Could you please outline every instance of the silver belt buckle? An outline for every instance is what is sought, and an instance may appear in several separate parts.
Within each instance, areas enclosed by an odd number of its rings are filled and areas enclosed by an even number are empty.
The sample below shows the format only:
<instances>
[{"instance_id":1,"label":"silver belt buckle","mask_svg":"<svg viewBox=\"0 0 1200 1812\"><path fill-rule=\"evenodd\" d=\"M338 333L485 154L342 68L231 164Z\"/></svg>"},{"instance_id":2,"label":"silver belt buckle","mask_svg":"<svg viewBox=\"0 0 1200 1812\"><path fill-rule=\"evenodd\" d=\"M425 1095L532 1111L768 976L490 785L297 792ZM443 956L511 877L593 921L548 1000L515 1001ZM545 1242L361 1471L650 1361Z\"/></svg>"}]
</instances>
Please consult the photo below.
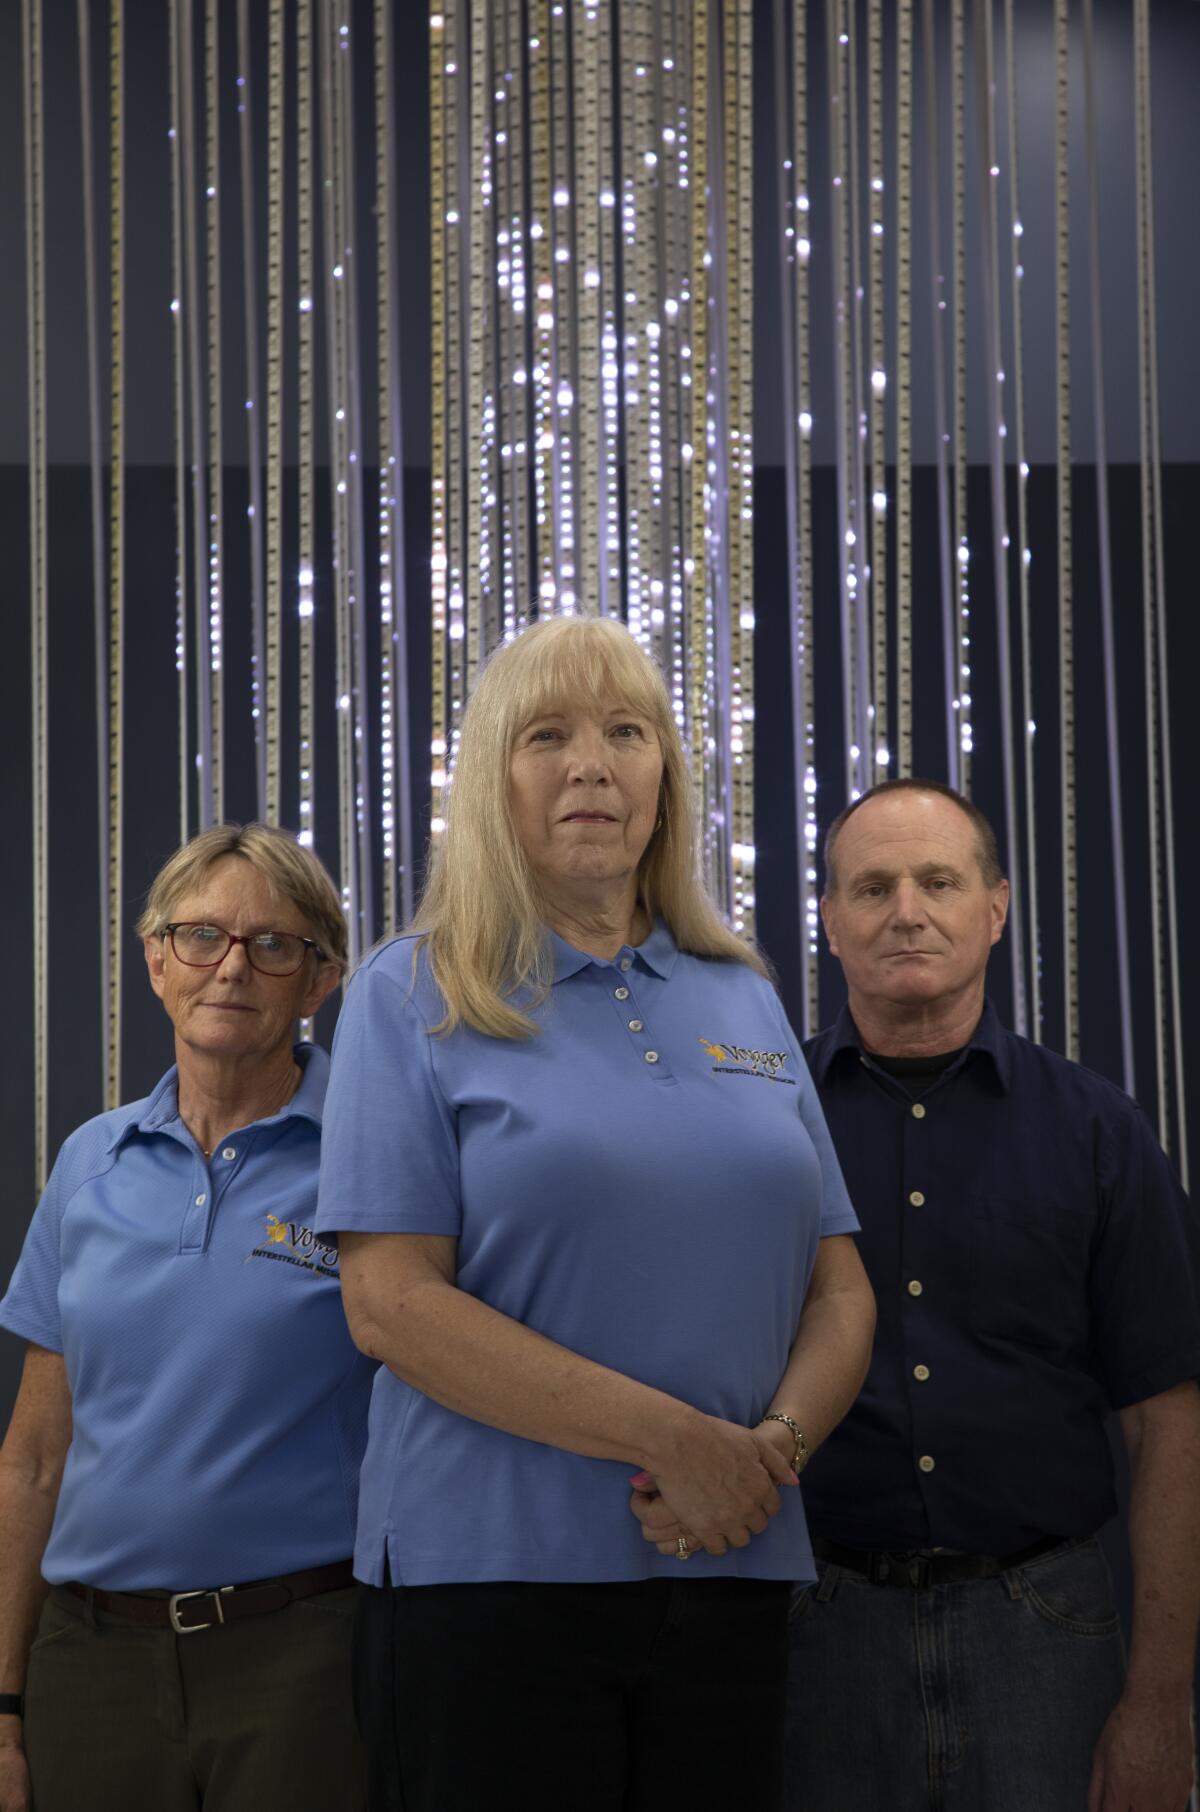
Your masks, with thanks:
<instances>
[{"instance_id":1,"label":"silver belt buckle","mask_svg":"<svg viewBox=\"0 0 1200 1812\"><path fill-rule=\"evenodd\" d=\"M221 1594L234 1591L232 1585L221 1588L212 1588L176 1593L171 1596L168 1602L169 1621L173 1630L179 1635L195 1633L225 1622L221 1600ZM177 1608L182 1601L206 1596L213 1598L217 1616L208 1622L194 1625L185 1625L180 1622Z\"/></svg>"}]
</instances>

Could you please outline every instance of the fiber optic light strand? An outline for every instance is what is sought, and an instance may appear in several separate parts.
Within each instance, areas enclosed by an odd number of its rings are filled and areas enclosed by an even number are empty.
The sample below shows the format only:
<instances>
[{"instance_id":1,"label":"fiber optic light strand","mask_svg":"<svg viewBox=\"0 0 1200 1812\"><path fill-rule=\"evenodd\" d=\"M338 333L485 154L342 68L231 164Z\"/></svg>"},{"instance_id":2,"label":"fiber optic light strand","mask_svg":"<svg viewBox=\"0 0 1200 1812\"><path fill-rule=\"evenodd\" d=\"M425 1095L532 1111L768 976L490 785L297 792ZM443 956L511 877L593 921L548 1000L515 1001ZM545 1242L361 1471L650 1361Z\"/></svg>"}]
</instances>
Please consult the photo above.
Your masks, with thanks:
<instances>
[{"instance_id":1,"label":"fiber optic light strand","mask_svg":"<svg viewBox=\"0 0 1200 1812\"><path fill-rule=\"evenodd\" d=\"M1151 842L1152 933L1159 1130L1162 1143L1170 1151L1166 982L1169 975L1171 1044L1174 1058L1175 1107L1179 1170L1186 1189L1189 1178L1188 1148L1179 973L1172 771L1171 756L1157 358L1149 0L1135 0L1134 19L1138 258L1139 401L1143 530L1143 595L1148 782ZM1167 910L1165 963L1163 947L1162 893L1165 887Z\"/></svg>"},{"instance_id":2,"label":"fiber optic light strand","mask_svg":"<svg viewBox=\"0 0 1200 1812\"><path fill-rule=\"evenodd\" d=\"M104 510L99 338L99 294L96 258L96 226L90 18L89 0L79 0L77 14L80 85L81 163L85 272L90 507L96 724L96 772L100 1010L103 1024L107 1021L110 990L108 778L108 606ZM180 666L180 840L186 840L190 774L187 749L186 632L184 577L184 501L180 438L182 434L178 254L178 110L173 101L172 118L174 322L177 546L176 565L177 604L176 623L177 662ZM102 1038L102 1096L109 1101L108 1039ZM175 29L176 0L172 0L170 20ZM173 96L176 59L172 53Z\"/></svg>"},{"instance_id":3,"label":"fiber optic light strand","mask_svg":"<svg viewBox=\"0 0 1200 1812\"><path fill-rule=\"evenodd\" d=\"M445 159L446 123L444 97L444 14L430 12L431 279L431 576L431 835L435 843L444 828L448 728L445 648L447 573L445 491L446 484L445 407L445 212L446 208Z\"/></svg>"},{"instance_id":4,"label":"fiber optic light strand","mask_svg":"<svg viewBox=\"0 0 1200 1812\"><path fill-rule=\"evenodd\" d=\"M194 25L193 0L180 0L178 33L180 112L184 294L183 301L187 412L189 422L194 619L194 675L196 706L196 744L197 812L199 829L208 829L213 822L213 803L210 779L213 762L213 702L209 629L209 520L206 487L205 413L204 408L205 365L200 294L200 235L197 205L199 183L195 110Z\"/></svg>"},{"instance_id":5,"label":"fiber optic light strand","mask_svg":"<svg viewBox=\"0 0 1200 1812\"><path fill-rule=\"evenodd\" d=\"M280 823L282 799L282 703L284 548L283 539L285 298L284 243L286 213L286 157L285 134L286 60L284 0L270 0L268 44L268 192L267 233L266 482L265 523L259 525L255 487L252 481L252 561L265 543L265 605L261 587L255 607L255 647L262 659L254 681L256 748L259 760L261 809L270 823ZM252 422L258 413L256 367L248 365L248 387ZM250 71L246 55L244 124L250 132ZM256 255L251 231L246 257L252 264ZM255 343L258 329L255 321L249 343ZM257 460L252 450L252 474L257 473ZM250 444L256 446L257 428ZM248 52L248 20L245 33Z\"/></svg>"},{"instance_id":6,"label":"fiber optic light strand","mask_svg":"<svg viewBox=\"0 0 1200 1812\"><path fill-rule=\"evenodd\" d=\"M1023 229L1020 206L1018 116L1013 0L1005 0L1005 32L1009 162L1011 311L1013 339L1013 419L1017 468L1017 546L1020 618L1025 816L1026 899L1028 927L1029 1034L1036 1043L1041 1039L1041 956L1037 876L1036 809L1034 761L1035 722L1033 708L1029 576L1030 559L1027 488L1029 475L1024 428L1024 381L1022 301L1024 269L1022 249Z\"/></svg>"},{"instance_id":7,"label":"fiber optic light strand","mask_svg":"<svg viewBox=\"0 0 1200 1812\"><path fill-rule=\"evenodd\" d=\"M1069 272L1069 0L1055 0L1056 114L1055 118L1056 388L1058 593L1059 601L1059 699L1063 970L1063 1049L1068 1058L1079 1060L1077 888L1077 837L1074 686L1070 404Z\"/></svg>"},{"instance_id":8,"label":"fiber optic light strand","mask_svg":"<svg viewBox=\"0 0 1200 1812\"><path fill-rule=\"evenodd\" d=\"M314 343L315 280L313 186L316 111L314 106L312 50L313 0L299 0L296 16L296 266L297 288L297 560L295 590L298 636L297 699L297 763L298 841L307 848L314 845L315 755L314 726L314 562L315 558ZM302 1022L302 1036L311 1035L311 1021Z\"/></svg>"},{"instance_id":9,"label":"fiber optic light strand","mask_svg":"<svg viewBox=\"0 0 1200 1812\"><path fill-rule=\"evenodd\" d=\"M42 0L23 0L22 16L28 420L29 428L32 842L31 865L33 904L32 969L33 999L35 1185L40 1194L45 1184L48 1165L48 805L48 593L46 397L44 80Z\"/></svg>"},{"instance_id":10,"label":"fiber optic light strand","mask_svg":"<svg viewBox=\"0 0 1200 1812\"><path fill-rule=\"evenodd\" d=\"M953 547L953 521L950 494L950 439L946 392L946 280L943 266L941 221L942 205L935 20L932 0L923 0L922 25L924 76L924 109L927 149L927 197L930 276L931 335L938 512L938 533L946 739L946 778L956 790L960 785L961 751L956 706L958 696L957 563Z\"/></svg>"},{"instance_id":11,"label":"fiber optic light strand","mask_svg":"<svg viewBox=\"0 0 1200 1812\"><path fill-rule=\"evenodd\" d=\"M963 0L952 0L951 41L953 196L951 310L953 323L954 456L953 460L955 609L954 620L954 697L952 704L958 719L958 789L970 796L973 741L971 710L970 613L970 549L968 531L967 356L966 309L966 169L965 114L966 64Z\"/></svg>"},{"instance_id":12,"label":"fiber optic light strand","mask_svg":"<svg viewBox=\"0 0 1200 1812\"><path fill-rule=\"evenodd\" d=\"M1095 100L1095 50L1092 0L1083 0L1083 25L1089 237L1089 273L1094 431L1106 733L1118 991L1124 1088L1131 1095L1135 1094L1129 938L1126 893L1112 577L1100 260L1100 219Z\"/></svg>"},{"instance_id":13,"label":"fiber optic light strand","mask_svg":"<svg viewBox=\"0 0 1200 1812\"><path fill-rule=\"evenodd\" d=\"M278 634L272 657L268 660L264 612L264 573L262 463L260 421L262 400L259 386L256 223L249 0L237 0L237 92L246 376L245 408L247 436L251 641L251 716L254 736L256 816L261 819L268 815L266 727L266 674L278 672ZM278 156L282 123L274 115L275 31L282 37L282 0L271 0L271 58L268 80L272 101L268 127L268 187L281 173ZM274 275L278 274L279 248L272 243L270 215L268 227L268 315L273 325L276 295L272 290L272 251L275 256ZM276 621L278 609L278 559L267 564L276 586ZM276 468L276 533L278 539L278 472ZM268 462L271 456L271 430L267 422ZM268 389L271 382L270 355L268 351ZM279 381L277 356L274 381ZM271 817L278 819L277 803Z\"/></svg>"},{"instance_id":14,"label":"fiber optic light strand","mask_svg":"<svg viewBox=\"0 0 1200 1812\"><path fill-rule=\"evenodd\" d=\"M886 448L885 270L883 68L883 29L882 0L868 0L868 281L867 294L870 383L866 388L867 444L869 455L869 480L865 487L871 506L861 514L867 527L870 562L869 588L872 650L871 718L867 748L870 780L887 778L891 756L888 739L889 703L887 574L888 510Z\"/></svg>"},{"instance_id":15,"label":"fiber optic light strand","mask_svg":"<svg viewBox=\"0 0 1200 1812\"><path fill-rule=\"evenodd\" d=\"M1000 281L997 241L999 168L996 145L992 0L973 0L981 223L983 334L988 377L987 394L993 555L1001 725L1001 746L1006 842L1012 905L1008 928L1014 1028L1022 1037L1027 1031L1024 967L1023 896L1014 749L1006 489L1005 375L1002 364Z\"/></svg>"},{"instance_id":16,"label":"fiber optic light strand","mask_svg":"<svg viewBox=\"0 0 1200 1812\"><path fill-rule=\"evenodd\" d=\"M221 310L221 205L219 46L219 0L206 0L205 24L206 248L206 306L208 374L207 413L209 482L207 536L207 672L211 703L211 758L208 771L211 820L218 823L224 816L224 583L222 378L223 374Z\"/></svg>"},{"instance_id":17,"label":"fiber optic light strand","mask_svg":"<svg viewBox=\"0 0 1200 1812\"><path fill-rule=\"evenodd\" d=\"M912 140L913 100L913 0L898 0L896 19L896 246L895 269L896 297L896 381L895 385L896 459L895 503L897 690L895 759L887 771L910 777L913 770L912 733L913 702L912 585L911 286Z\"/></svg>"},{"instance_id":18,"label":"fiber optic light strand","mask_svg":"<svg viewBox=\"0 0 1200 1812\"><path fill-rule=\"evenodd\" d=\"M849 243L847 103L844 48L849 36L842 31L843 0L826 0L825 14L829 121L829 161L831 177L832 255L830 260L835 346L834 350L842 685L843 734L845 747L845 795L847 802L863 792L862 748L855 735L859 716L857 693L858 662L855 596L858 587L856 511L853 487L856 436L853 407L851 261Z\"/></svg>"},{"instance_id":19,"label":"fiber optic light strand","mask_svg":"<svg viewBox=\"0 0 1200 1812\"><path fill-rule=\"evenodd\" d=\"M124 414L125 362L124 315L125 224L123 115L124 97L124 17L122 0L112 0L109 39L110 123L110 438L108 671L108 857L109 986L106 1059L107 1109L118 1106L121 1096L121 987L123 776L123 682L125 465Z\"/></svg>"},{"instance_id":20,"label":"fiber optic light strand","mask_svg":"<svg viewBox=\"0 0 1200 1812\"><path fill-rule=\"evenodd\" d=\"M380 814L383 842L383 932L390 934L411 922L414 906L413 841L410 769L404 509L404 473L400 375L400 323L396 263L396 228L392 173L396 166L396 109L391 8L387 0L375 0L375 79L379 462L381 725L380 741L382 773Z\"/></svg>"}]
</instances>

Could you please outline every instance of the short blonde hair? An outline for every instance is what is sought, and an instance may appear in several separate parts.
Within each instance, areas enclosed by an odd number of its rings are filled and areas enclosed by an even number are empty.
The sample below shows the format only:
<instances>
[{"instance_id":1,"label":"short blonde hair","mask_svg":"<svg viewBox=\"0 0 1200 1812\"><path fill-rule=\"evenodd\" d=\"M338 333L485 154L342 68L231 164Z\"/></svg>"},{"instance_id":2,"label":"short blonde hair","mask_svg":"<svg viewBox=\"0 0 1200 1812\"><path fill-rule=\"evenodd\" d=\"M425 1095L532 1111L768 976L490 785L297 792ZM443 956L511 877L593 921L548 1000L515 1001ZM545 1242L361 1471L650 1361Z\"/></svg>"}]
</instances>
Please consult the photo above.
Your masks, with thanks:
<instances>
[{"instance_id":1,"label":"short blonde hair","mask_svg":"<svg viewBox=\"0 0 1200 1812\"><path fill-rule=\"evenodd\" d=\"M610 618L558 617L537 622L497 649L483 668L464 714L443 836L437 845L413 930L422 934L448 1011L437 1032L448 1032L461 1022L496 1037L526 1038L537 1023L512 1002L518 992L535 1005L550 985L549 950L538 883L518 837L510 803L509 767L517 736L531 719L547 709L617 702L649 720L656 732L663 763L658 825L642 857L638 877L639 898L649 915L664 919L681 950L739 962L766 974L761 957L727 928L698 874L689 776L667 691L659 670L624 626Z\"/></svg>"},{"instance_id":2,"label":"short blonde hair","mask_svg":"<svg viewBox=\"0 0 1200 1812\"><path fill-rule=\"evenodd\" d=\"M313 850L300 845L291 832L256 821L246 825L231 823L217 825L192 837L169 857L152 883L135 930L140 938L162 935L176 905L223 857L236 856L245 860L262 875L276 892L293 903L308 921L326 958L344 969L348 961L348 935L341 903L333 880Z\"/></svg>"}]
</instances>

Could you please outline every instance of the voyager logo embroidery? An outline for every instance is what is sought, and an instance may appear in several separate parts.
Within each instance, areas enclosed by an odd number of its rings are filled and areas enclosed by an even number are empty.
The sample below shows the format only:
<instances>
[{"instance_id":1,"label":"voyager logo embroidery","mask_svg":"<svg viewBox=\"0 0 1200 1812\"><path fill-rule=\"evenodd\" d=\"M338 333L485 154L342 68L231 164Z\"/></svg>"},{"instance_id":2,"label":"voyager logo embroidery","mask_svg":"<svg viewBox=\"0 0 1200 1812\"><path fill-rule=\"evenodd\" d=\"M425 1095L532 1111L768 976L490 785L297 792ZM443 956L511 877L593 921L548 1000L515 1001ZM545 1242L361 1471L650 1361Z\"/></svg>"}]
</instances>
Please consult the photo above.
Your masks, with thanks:
<instances>
[{"instance_id":1,"label":"voyager logo embroidery","mask_svg":"<svg viewBox=\"0 0 1200 1812\"><path fill-rule=\"evenodd\" d=\"M780 1073L789 1053L781 1051L765 1051L729 1044L719 1044L700 1038L701 1045L713 1059L713 1073L729 1075L750 1075L796 1087L795 1079Z\"/></svg>"},{"instance_id":2,"label":"voyager logo embroidery","mask_svg":"<svg viewBox=\"0 0 1200 1812\"><path fill-rule=\"evenodd\" d=\"M319 1275L327 1275L338 1269L339 1253L337 1247L323 1240L309 1228L293 1222L282 1222L275 1215L267 1214L265 1240L273 1247L287 1246L288 1250L271 1250L265 1246L256 1246L246 1258L264 1258L297 1266Z\"/></svg>"}]
</instances>

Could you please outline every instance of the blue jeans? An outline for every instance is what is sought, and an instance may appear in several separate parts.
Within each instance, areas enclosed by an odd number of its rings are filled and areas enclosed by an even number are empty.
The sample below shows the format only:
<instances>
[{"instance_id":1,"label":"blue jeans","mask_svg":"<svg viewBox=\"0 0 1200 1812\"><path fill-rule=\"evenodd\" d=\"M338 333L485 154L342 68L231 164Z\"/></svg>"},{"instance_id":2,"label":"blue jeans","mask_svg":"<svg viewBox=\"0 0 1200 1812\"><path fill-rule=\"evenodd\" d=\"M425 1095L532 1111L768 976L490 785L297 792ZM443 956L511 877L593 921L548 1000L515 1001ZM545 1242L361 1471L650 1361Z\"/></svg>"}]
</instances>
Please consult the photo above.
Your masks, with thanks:
<instances>
[{"instance_id":1,"label":"blue jeans","mask_svg":"<svg viewBox=\"0 0 1200 1812\"><path fill-rule=\"evenodd\" d=\"M1056 1549L995 1579L917 1589L880 1586L831 1563L819 1563L820 1583L795 1589L792 1606L787 1743L788 1812L1084 1812L1094 1746L1123 1686L1126 1657L1107 1564L1093 1539Z\"/></svg>"}]
</instances>

